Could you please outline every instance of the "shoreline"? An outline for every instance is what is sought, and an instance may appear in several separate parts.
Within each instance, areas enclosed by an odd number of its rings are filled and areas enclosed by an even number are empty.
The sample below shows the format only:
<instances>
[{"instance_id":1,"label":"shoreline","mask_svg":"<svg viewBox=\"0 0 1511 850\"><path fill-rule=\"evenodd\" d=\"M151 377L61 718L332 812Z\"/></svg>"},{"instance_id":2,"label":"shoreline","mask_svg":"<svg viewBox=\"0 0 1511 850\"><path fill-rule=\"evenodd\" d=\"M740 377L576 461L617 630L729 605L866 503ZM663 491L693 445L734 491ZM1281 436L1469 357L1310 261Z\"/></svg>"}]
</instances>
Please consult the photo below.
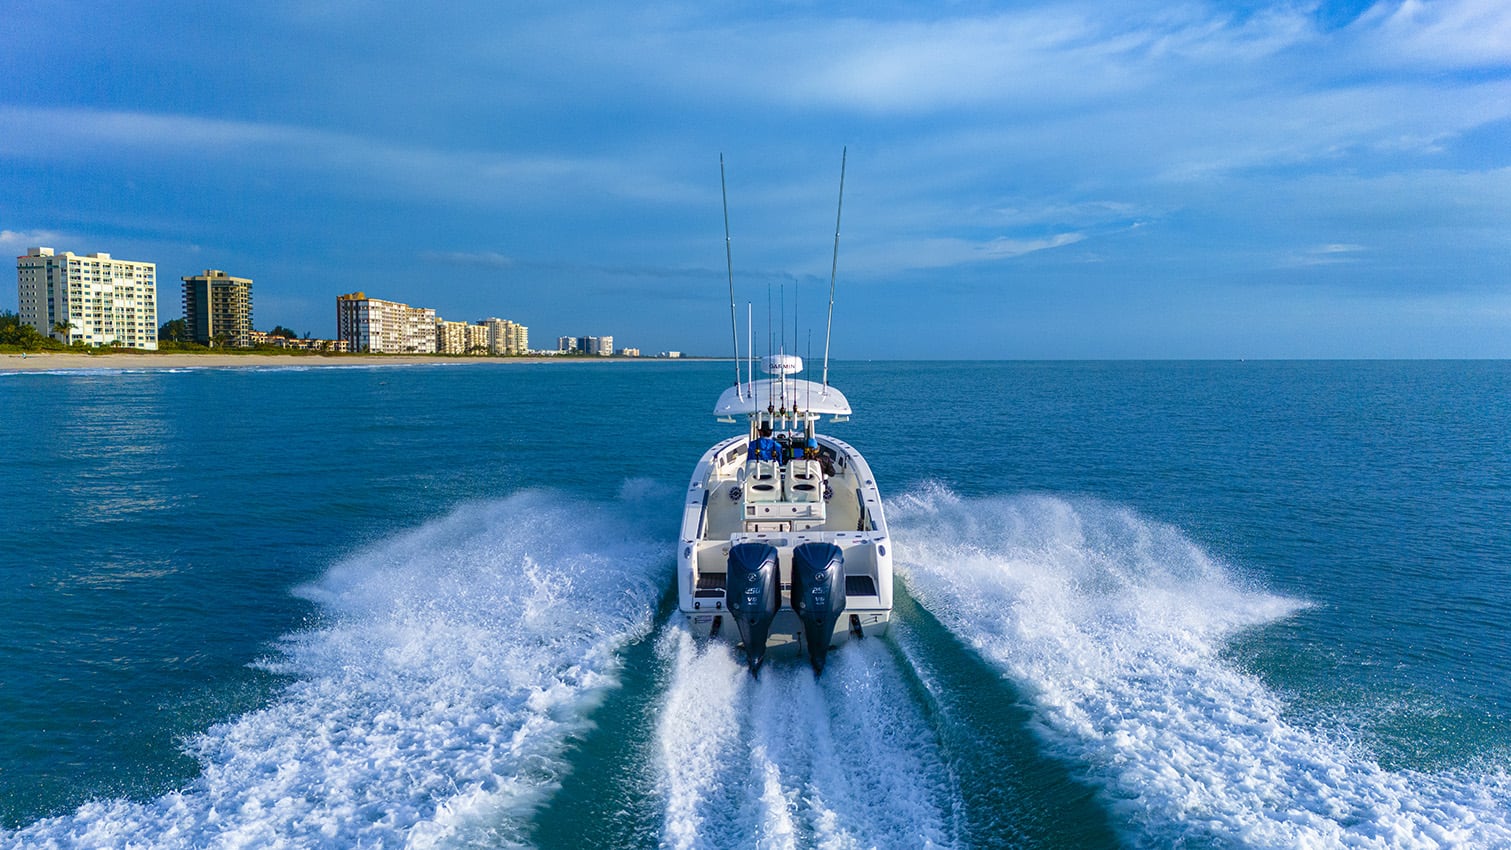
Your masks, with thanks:
<instances>
[{"instance_id":1,"label":"shoreline","mask_svg":"<svg viewBox=\"0 0 1511 850\"><path fill-rule=\"evenodd\" d=\"M536 356L497 357L466 357L441 355L301 354L248 354L184 353L180 352L124 354L89 354L69 352L0 353L0 373L20 371L71 371L127 369L136 370L202 368L247 368L304 366L317 368L351 366L474 364L603 363L662 362L694 362L705 358L609 357L599 358Z\"/></svg>"}]
</instances>

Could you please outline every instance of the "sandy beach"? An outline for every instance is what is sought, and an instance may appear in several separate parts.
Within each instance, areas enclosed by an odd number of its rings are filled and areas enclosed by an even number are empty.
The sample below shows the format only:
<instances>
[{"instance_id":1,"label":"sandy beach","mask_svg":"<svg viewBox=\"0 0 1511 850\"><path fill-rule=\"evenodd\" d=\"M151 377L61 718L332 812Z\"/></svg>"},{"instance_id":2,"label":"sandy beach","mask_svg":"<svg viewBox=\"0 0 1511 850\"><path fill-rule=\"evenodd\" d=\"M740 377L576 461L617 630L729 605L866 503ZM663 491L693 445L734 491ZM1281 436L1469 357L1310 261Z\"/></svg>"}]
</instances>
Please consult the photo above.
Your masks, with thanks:
<instances>
[{"instance_id":1,"label":"sandy beach","mask_svg":"<svg viewBox=\"0 0 1511 850\"><path fill-rule=\"evenodd\" d=\"M187 353L91 354L68 352L28 353L0 354L0 372L120 369L244 368L291 367L324 367L427 364L434 365L508 364L590 362L583 358L533 357L465 357L410 355L312 355L290 354L209 354ZM623 363L660 361L665 358L602 358L602 362Z\"/></svg>"}]
</instances>

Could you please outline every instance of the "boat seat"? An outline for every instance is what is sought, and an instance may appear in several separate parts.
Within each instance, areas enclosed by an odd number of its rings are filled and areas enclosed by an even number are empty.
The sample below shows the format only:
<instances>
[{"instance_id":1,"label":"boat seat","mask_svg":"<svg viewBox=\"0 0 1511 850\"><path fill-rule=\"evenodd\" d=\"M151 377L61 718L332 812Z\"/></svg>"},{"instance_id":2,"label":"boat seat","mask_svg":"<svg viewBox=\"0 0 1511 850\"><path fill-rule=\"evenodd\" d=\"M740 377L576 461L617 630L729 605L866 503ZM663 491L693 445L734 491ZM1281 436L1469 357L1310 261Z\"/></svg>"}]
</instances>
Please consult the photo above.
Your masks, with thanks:
<instances>
[{"instance_id":1,"label":"boat seat","mask_svg":"<svg viewBox=\"0 0 1511 850\"><path fill-rule=\"evenodd\" d=\"M782 501L782 482L780 465L774 461L755 460L747 462L744 471L744 498L747 503L758 502L775 502Z\"/></svg>"},{"instance_id":2,"label":"boat seat","mask_svg":"<svg viewBox=\"0 0 1511 850\"><path fill-rule=\"evenodd\" d=\"M815 502L822 501L823 482L821 466L819 460L803 459L796 459L789 462L786 474L786 491L788 500L794 502Z\"/></svg>"}]
</instances>

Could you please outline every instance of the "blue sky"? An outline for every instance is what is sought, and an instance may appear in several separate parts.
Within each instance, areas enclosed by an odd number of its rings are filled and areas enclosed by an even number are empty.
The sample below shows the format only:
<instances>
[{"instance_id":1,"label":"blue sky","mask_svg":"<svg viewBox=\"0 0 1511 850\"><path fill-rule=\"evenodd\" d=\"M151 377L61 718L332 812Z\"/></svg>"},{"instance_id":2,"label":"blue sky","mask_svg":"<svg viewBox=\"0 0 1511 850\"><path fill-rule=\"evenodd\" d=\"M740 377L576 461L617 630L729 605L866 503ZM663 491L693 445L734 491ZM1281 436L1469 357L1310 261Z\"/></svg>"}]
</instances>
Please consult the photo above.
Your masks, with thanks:
<instances>
[{"instance_id":1,"label":"blue sky","mask_svg":"<svg viewBox=\"0 0 1511 850\"><path fill-rule=\"evenodd\" d=\"M255 324L333 335L336 294L355 290L436 309L446 319L508 318L527 324L537 348L562 335L613 334L619 344L722 355L731 347L718 155L726 156L738 313L751 303L764 339L770 302L797 316L788 349L821 349L842 146L849 148L836 304L837 358L1511 357L1511 4L1498 0L1270 4L1114 0L1091 3L858 3L440 4L313 2L209 4L8 0L0 65L0 253L40 245L158 263L161 322L180 315L177 278L211 267L254 279ZM15 288L3 288L0 307L15 310Z\"/></svg>"}]
</instances>

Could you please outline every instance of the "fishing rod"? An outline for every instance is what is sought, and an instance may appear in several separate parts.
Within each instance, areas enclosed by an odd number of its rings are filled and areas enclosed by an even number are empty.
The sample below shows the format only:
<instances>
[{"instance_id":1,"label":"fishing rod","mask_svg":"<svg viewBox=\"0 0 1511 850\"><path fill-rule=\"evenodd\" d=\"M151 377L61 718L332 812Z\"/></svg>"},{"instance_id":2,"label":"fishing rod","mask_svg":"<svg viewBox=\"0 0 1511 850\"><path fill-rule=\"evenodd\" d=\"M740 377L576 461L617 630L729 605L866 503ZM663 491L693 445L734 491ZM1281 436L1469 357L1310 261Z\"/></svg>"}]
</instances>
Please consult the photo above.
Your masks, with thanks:
<instances>
[{"instance_id":1,"label":"fishing rod","mask_svg":"<svg viewBox=\"0 0 1511 850\"><path fill-rule=\"evenodd\" d=\"M827 388L827 377L829 360L830 340L830 333L832 329L832 315L834 300L835 279L837 272L837 259L840 237L840 227L843 199L843 191L847 153L847 146L842 149L842 165L839 192L839 199L836 218L836 227L829 296L828 319L826 327L824 361L822 383Z\"/></svg>"},{"instance_id":2,"label":"fishing rod","mask_svg":"<svg viewBox=\"0 0 1511 850\"><path fill-rule=\"evenodd\" d=\"M737 395L743 400L744 396L744 391L740 383L740 360L738 346L732 267L732 256L725 176L724 157L720 153L721 193L723 203L724 223L726 239L726 255L731 313L731 324L734 368L735 366Z\"/></svg>"}]
</instances>

